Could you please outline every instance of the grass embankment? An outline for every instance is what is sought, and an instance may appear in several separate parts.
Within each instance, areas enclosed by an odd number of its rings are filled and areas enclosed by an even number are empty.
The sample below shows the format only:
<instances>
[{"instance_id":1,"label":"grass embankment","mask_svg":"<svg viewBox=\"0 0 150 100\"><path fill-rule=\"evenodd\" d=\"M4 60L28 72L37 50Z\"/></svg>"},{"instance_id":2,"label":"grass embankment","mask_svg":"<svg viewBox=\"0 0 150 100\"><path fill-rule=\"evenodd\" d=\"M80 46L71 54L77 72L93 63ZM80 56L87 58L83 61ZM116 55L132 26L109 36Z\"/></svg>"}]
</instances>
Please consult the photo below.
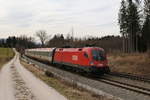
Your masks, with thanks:
<instances>
[{"instance_id":1,"label":"grass embankment","mask_svg":"<svg viewBox=\"0 0 150 100\"><path fill-rule=\"evenodd\" d=\"M112 54L108 56L110 68L111 68L111 71L121 72L130 73L136 75L140 75L148 77L150 76L150 52L146 52L148 53L143 53L139 54L141 53L127 54Z\"/></svg>"},{"instance_id":2,"label":"grass embankment","mask_svg":"<svg viewBox=\"0 0 150 100\"><path fill-rule=\"evenodd\" d=\"M53 75L48 76L46 75L41 71L34 66L23 61L21 61L21 64L30 71L37 77L44 81L47 84L51 87L55 88L57 91L66 97L70 100L110 100L103 96L95 95L95 94L85 90L76 86L77 85L72 85L58 78L54 77L53 76Z\"/></svg>"},{"instance_id":3,"label":"grass embankment","mask_svg":"<svg viewBox=\"0 0 150 100\"><path fill-rule=\"evenodd\" d=\"M14 55L14 53L12 49L10 48L0 48L0 69L1 69L3 65L11 59Z\"/></svg>"}]
</instances>

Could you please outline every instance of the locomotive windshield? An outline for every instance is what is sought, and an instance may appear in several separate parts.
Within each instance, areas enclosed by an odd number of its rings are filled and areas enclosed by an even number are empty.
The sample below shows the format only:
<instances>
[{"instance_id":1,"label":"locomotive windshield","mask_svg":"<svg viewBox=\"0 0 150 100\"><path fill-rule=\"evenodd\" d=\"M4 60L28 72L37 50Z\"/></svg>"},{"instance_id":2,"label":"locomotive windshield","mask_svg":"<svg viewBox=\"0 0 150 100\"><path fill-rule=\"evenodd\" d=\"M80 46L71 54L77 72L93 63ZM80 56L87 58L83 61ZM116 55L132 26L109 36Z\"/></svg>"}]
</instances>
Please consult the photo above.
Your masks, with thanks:
<instances>
[{"instance_id":1,"label":"locomotive windshield","mask_svg":"<svg viewBox=\"0 0 150 100\"><path fill-rule=\"evenodd\" d=\"M106 60L105 52L101 50L92 50L92 53L93 59L97 61L101 61Z\"/></svg>"}]
</instances>

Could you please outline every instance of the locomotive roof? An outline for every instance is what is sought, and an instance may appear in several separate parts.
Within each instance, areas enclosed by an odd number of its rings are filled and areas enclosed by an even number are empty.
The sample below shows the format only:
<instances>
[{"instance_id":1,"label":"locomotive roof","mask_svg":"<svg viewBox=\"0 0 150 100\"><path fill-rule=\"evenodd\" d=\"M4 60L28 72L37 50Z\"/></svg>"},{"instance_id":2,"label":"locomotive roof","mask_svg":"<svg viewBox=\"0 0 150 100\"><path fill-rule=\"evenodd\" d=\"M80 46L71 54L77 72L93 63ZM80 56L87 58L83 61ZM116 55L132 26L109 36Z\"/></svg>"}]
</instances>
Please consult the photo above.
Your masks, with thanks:
<instances>
[{"instance_id":1,"label":"locomotive roof","mask_svg":"<svg viewBox=\"0 0 150 100\"><path fill-rule=\"evenodd\" d=\"M56 50L61 51L59 50L68 51L84 51L88 50L97 49L104 50L102 48L98 47L85 47L81 48L59 48Z\"/></svg>"}]
</instances>

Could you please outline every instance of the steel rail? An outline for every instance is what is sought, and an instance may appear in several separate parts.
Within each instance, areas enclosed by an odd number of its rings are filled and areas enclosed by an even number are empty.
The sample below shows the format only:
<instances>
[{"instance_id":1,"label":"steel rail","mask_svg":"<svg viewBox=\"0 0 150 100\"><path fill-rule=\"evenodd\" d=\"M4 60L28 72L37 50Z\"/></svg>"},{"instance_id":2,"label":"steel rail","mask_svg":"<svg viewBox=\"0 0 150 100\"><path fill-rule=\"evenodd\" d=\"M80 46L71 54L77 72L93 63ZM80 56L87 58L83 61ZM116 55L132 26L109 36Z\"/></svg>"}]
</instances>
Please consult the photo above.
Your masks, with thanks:
<instances>
[{"instance_id":1,"label":"steel rail","mask_svg":"<svg viewBox=\"0 0 150 100\"><path fill-rule=\"evenodd\" d=\"M146 95L150 96L150 89L144 88L145 87L141 87L134 85L133 85L126 83L121 82L110 79L106 78L103 78L99 79L96 80L103 82L107 84L113 85L119 87L132 91L144 94L145 95Z\"/></svg>"},{"instance_id":2,"label":"steel rail","mask_svg":"<svg viewBox=\"0 0 150 100\"><path fill-rule=\"evenodd\" d=\"M115 72L111 72L107 74L109 75L119 77L121 77L129 79L141 81L145 82L150 83L150 79L148 78L147 78L140 76L130 74L124 73Z\"/></svg>"}]
</instances>

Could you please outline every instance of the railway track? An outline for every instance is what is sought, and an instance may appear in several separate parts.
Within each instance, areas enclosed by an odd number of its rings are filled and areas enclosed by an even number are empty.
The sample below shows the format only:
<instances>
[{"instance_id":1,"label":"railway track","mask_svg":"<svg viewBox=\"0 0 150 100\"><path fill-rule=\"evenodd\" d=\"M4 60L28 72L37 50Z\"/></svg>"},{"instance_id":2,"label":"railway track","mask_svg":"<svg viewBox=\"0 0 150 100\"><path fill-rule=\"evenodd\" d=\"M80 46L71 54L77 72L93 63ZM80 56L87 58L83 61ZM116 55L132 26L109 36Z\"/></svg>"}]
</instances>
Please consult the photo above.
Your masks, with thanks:
<instances>
[{"instance_id":1,"label":"railway track","mask_svg":"<svg viewBox=\"0 0 150 100\"><path fill-rule=\"evenodd\" d=\"M113 85L121 88L136 92L141 93L145 95L146 95L150 96L150 89L148 88L141 87L136 85L134 85L127 83L118 81L108 78L102 77L101 79L97 79L98 81L103 82L107 84Z\"/></svg>"},{"instance_id":2,"label":"railway track","mask_svg":"<svg viewBox=\"0 0 150 100\"><path fill-rule=\"evenodd\" d=\"M150 83L150 79L145 77L135 75L124 73L115 72L111 72L107 74L110 75L118 77L128 78L129 79L141 81L145 82Z\"/></svg>"},{"instance_id":3,"label":"railway track","mask_svg":"<svg viewBox=\"0 0 150 100\"><path fill-rule=\"evenodd\" d=\"M104 74L104 77L98 78L94 78L90 77L90 79L100 82L111 85L117 87L122 88L122 89L131 91L142 94L149 97L150 95L150 88L146 88L141 86L134 85L126 82L122 82L117 80L110 79L112 78L108 76L112 76L111 75L115 77L125 78L134 80L143 81L143 80L135 79L122 76L124 75L117 76L117 74L114 74L112 75L112 73L108 74L105 76ZM88 78L88 76L80 75L85 77ZM148 80L146 80L144 79L144 82ZM40 63L39 60L38 62Z\"/></svg>"}]
</instances>

